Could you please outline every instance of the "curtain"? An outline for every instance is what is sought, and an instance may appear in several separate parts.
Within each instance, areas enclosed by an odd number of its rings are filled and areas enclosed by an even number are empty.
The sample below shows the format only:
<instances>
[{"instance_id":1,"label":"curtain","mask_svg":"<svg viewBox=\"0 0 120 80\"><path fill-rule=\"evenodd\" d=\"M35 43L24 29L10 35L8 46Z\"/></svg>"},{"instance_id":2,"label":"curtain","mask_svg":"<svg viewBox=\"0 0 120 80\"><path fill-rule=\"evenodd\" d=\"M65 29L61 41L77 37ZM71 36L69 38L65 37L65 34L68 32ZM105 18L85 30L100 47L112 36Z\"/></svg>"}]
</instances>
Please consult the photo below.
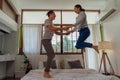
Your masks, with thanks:
<instances>
[{"instance_id":1,"label":"curtain","mask_svg":"<svg viewBox=\"0 0 120 80\"><path fill-rule=\"evenodd\" d=\"M19 28L19 54L23 54L23 27L22 24Z\"/></svg>"},{"instance_id":2,"label":"curtain","mask_svg":"<svg viewBox=\"0 0 120 80\"><path fill-rule=\"evenodd\" d=\"M96 51L94 49L90 48L86 48L86 55L85 53L86 59L86 67L89 68L97 70L99 69L99 62L98 59L99 61L99 56L97 52L96 54ZM88 42L89 42L93 44L94 45L98 45L99 38L100 34L99 31L99 27L97 27L94 25L89 25L89 28L91 33L87 40L85 41Z\"/></svg>"},{"instance_id":3,"label":"curtain","mask_svg":"<svg viewBox=\"0 0 120 80\"><path fill-rule=\"evenodd\" d=\"M30 25L26 24L28 25L23 25L23 50L25 54L39 54L40 52L41 36L41 33L42 27L43 26L35 24L33 25L34 24Z\"/></svg>"},{"instance_id":4,"label":"curtain","mask_svg":"<svg viewBox=\"0 0 120 80\"><path fill-rule=\"evenodd\" d=\"M41 39L41 35L42 25L36 24L26 24L28 25L23 25L23 49L24 53L27 57L32 65L32 66L35 70L38 66L40 51Z\"/></svg>"}]
</instances>

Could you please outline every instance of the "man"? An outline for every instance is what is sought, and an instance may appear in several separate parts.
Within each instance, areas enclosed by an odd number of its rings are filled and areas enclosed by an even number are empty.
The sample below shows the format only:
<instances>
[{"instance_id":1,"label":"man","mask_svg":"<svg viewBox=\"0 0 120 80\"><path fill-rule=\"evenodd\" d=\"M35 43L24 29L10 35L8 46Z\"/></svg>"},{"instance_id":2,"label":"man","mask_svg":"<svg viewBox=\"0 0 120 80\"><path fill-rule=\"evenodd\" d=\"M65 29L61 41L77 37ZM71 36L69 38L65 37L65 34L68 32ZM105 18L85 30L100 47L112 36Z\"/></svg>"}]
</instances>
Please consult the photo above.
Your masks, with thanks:
<instances>
[{"instance_id":1,"label":"man","mask_svg":"<svg viewBox=\"0 0 120 80\"><path fill-rule=\"evenodd\" d=\"M54 11L52 10L51 10L47 12L48 19L46 19L44 23L45 31L42 41L44 47L47 53L47 61L46 66L44 72L44 77L47 78L51 78L51 76L49 72L50 72L50 67L54 57L55 57L54 51L52 45L51 41L54 33L58 34L59 35L66 35L69 33L61 33L61 30L67 30L70 28L68 27L61 28L55 27L54 26L52 21L55 19L56 16Z\"/></svg>"}]
</instances>

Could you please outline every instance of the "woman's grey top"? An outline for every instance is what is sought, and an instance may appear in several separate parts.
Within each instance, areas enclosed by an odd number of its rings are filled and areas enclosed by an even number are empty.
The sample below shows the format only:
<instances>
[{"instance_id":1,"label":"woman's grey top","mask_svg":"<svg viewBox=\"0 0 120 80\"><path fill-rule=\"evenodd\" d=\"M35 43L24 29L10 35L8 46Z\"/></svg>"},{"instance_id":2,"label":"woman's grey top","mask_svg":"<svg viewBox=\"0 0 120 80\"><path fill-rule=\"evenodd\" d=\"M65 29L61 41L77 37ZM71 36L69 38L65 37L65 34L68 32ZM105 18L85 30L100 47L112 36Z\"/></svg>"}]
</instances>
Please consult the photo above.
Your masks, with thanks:
<instances>
[{"instance_id":1,"label":"woman's grey top","mask_svg":"<svg viewBox=\"0 0 120 80\"><path fill-rule=\"evenodd\" d=\"M84 11L81 11L76 18L76 23L74 25L75 28L72 30L76 31L75 30L81 31L79 30L82 28L88 27L86 15Z\"/></svg>"}]
</instances>

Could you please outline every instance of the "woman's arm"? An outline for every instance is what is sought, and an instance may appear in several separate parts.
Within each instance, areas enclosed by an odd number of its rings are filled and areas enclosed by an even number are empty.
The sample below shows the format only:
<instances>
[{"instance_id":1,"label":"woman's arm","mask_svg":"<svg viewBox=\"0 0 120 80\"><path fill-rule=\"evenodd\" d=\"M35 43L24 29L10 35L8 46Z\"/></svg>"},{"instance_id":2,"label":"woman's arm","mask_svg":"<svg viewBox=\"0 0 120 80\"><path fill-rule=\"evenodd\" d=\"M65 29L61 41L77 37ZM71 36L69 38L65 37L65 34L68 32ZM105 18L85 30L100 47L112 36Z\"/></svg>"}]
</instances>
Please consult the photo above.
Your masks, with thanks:
<instances>
[{"instance_id":1,"label":"woman's arm","mask_svg":"<svg viewBox=\"0 0 120 80\"><path fill-rule=\"evenodd\" d=\"M61 28L53 26L51 21L49 20L45 20L44 26L46 26L49 30L56 31L68 30L70 28L68 27Z\"/></svg>"},{"instance_id":2,"label":"woman's arm","mask_svg":"<svg viewBox=\"0 0 120 80\"><path fill-rule=\"evenodd\" d=\"M64 33L56 31L55 30L55 34L60 35L69 35L71 33L66 32L68 33Z\"/></svg>"}]
</instances>

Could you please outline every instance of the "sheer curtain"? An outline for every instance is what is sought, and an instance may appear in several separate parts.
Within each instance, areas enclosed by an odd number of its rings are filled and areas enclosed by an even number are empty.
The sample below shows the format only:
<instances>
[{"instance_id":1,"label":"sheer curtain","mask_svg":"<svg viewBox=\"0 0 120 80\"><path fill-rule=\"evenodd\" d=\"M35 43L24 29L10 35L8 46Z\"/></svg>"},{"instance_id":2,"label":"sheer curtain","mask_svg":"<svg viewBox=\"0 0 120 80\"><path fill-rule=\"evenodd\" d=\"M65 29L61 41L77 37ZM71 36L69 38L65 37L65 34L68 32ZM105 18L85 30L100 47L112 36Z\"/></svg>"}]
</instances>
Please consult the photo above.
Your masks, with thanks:
<instances>
[{"instance_id":1,"label":"sheer curtain","mask_svg":"<svg viewBox=\"0 0 120 80\"><path fill-rule=\"evenodd\" d=\"M23 25L23 50L25 54L39 54L40 52L40 48L41 38L41 34L42 26L40 25L34 24L36 25L30 25L26 24L28 25Z\"/></svg>"},{"instance_id":2,"label":"sheer curtain","mask_svg":"<svg viewBox=\"0 0 120 80\"><path fill-rule=\"evenodd\" d=\"M86 67L89 68L97 70L99 69L99 59L98 61L99 56L97 52L96 54L96 51L94 49L90 48L86 48L86 55L85 53L86 57ZM100 27L96 27L93 25L89 25L89 28L91 33L89 37L86 41L87 42L93 43L93 45L98 45L98 41L99 40L95 39L99 37L99 29L98 28Z\"/></svg>"},{"instance_id":3,"label":"sheer curtain","mask_svg":"<svg viewBox=\"0 0 120 80\"><path fill-rule=\"evenodd\" d=\"M40 51L41 39L41 35L42 25L34 24L35 25L31 24L26 24L28 25L23 25L23 50L24 52L27 56L30 61L31 65L32 63L33 68L37 68L38 66L37 67L38 64Z\"/></svg>"}]
</instances>

